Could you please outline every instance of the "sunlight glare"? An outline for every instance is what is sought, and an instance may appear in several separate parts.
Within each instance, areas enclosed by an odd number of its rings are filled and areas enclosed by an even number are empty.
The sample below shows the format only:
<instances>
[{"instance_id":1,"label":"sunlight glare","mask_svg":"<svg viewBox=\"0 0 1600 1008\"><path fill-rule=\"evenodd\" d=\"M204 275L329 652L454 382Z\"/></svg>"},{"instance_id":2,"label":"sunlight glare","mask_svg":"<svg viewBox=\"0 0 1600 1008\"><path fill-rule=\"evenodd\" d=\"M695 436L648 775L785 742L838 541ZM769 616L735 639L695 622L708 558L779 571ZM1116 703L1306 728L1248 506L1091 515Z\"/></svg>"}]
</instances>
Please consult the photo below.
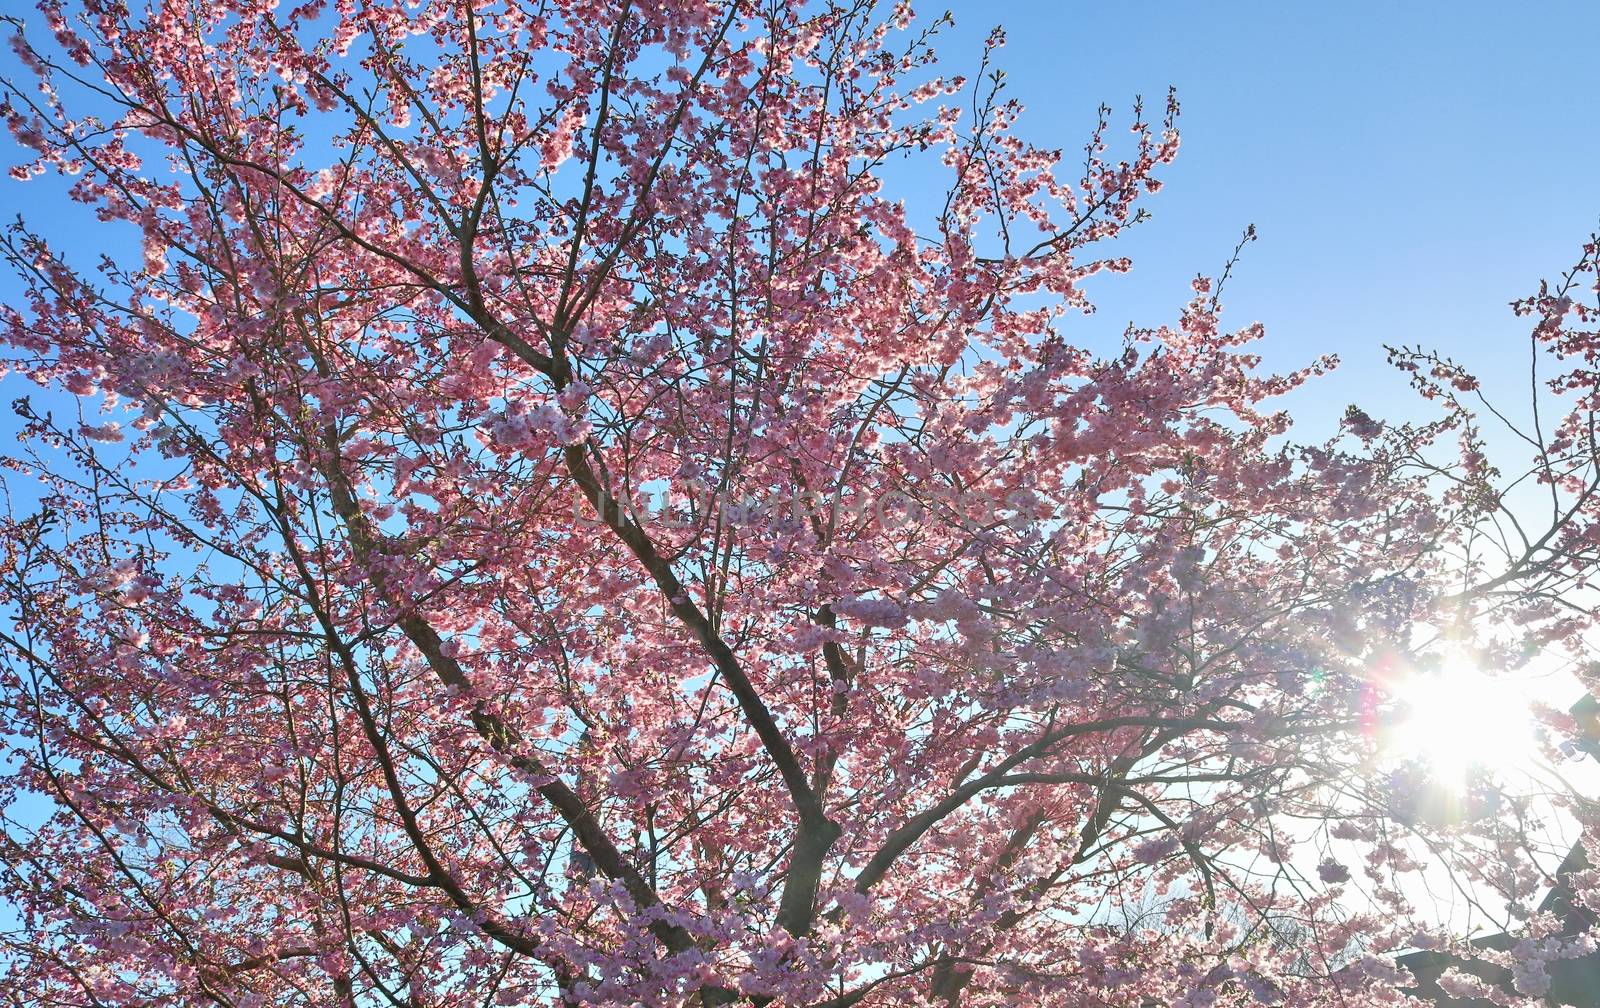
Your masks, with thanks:
<instances>
[{"instance_id":1,"label":"sunlight glare","mask_svg":"<svg viewBox=\"0 0 1600 1008\"><path fill-rule=\"evenodd\" d=\"M1396 754L1426 762L1438 775L1440 784L1463 788L1474 771L1500 772L1528 768L1535 757L1536 747L1529 699L1514 682L1489 676L1474 668L1455 666L1437 674L1415 676L1397 685L1396 694L1405 711L1390 735L1390 747Z\"/></svg>"}]
</instances>

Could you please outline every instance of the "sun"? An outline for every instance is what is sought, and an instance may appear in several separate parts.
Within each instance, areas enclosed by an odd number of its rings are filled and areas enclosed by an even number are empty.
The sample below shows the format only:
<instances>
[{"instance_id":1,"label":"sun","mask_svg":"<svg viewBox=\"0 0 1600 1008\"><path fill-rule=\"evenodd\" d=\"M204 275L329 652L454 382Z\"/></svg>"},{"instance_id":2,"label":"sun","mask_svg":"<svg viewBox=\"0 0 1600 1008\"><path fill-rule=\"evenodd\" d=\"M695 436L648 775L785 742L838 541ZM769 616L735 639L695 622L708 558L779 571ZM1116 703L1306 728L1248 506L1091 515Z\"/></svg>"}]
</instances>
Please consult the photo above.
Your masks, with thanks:
<instances>
[{"instance_id":1,"label":"sun","mask_svg":"<svg viewBox=\"0 0 1600 1008\"><path fill-rule=\"evenodd\" d=\"M1461 789L1479 771L1493 774L1530 769L1537 750L1529 696L1515 681L1490 676L1475 668L1457 665L1432 674L1416 674L1393 685L1394 693L1400 704L1399 719L1387 733L1386 745L1394 754L1426 763L1435 773L1438 783Z\"/></svg>"}]
</instances>

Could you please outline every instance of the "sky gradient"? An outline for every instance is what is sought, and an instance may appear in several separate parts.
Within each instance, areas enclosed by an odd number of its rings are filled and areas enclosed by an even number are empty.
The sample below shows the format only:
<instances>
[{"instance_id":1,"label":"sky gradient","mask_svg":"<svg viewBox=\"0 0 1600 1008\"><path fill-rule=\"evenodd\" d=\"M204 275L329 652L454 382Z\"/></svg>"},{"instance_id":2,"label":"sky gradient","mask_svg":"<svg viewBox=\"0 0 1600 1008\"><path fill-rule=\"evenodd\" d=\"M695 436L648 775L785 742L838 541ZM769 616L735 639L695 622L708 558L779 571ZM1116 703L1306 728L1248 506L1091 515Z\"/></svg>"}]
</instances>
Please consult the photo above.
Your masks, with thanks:
<instances>
[{"instance_id":1,"label":"sky gradient","mask_svg":"<svg viewBox=\"0 0 1600 1008\"><path fill-rule=\"evenodd\" d=\"M1600 224L1600 139L1592 113L1600 90L1600 3L1094 4L1015 0L1001 4L954 3L959 32L943 50L953 64L996 22L1008 25L1008 41L997 62L1008 71L1010 93L1028 107L1020 127L1032 140L1071 148L1080 145L1102 100L1124 111L1135 93L1155 103L1172 84L1182 101L1182 152L1166 173L1167 187L1146 203L1155 216L1122 243L1135 262L1131 276L1102 278L1092 291L1102 311L1095 326L1168 320L1187 296L1190 277L1220 270L1245 226L1254 222L1260 235L1229 282L1224 301L1230 323L1265 322L1269 362L1287 367L1335 351L1346 365L1300 400L1317 427L1356 399L1380 412L1404 394L1404 383L1384 367L1381 343L1422 343L1478 365L1494 389L1506 372L1518 376L1508 395L1525 399L1527 327L1504 307L1575 261L1583 239Z\"/></svg>"},{"instance_id":2,"label":"sky gradient","mask_svg":"<svg viewBox=\"0 0 1600 1008\"><path fill-rule=\"evenodd\" d=\"M1422 343L1473 363L1510 402L1526 400L1526 327L1504 307L1571 263L1583 239L1600 224L1600 135L1592 120L1600 79L1600 4L1570 0L1554 3L1150 4L953 0L956 25L939 48L949 70L975 70L990 26L1005 24L1009 40L995 62L1009 74L1009 94L1025 104L1022 132L1041 145L1076 149L1088 135L1102 100L1124 117L1137 93L1157 111L1170 84L1182 101L1183 148L1162 192L1145 201L1155 218L1118 241L1116 252L1134 257L1133 275L1096 277L1089 289L1101 312L1071 335L1089 345L1110 344L1129 320L1144 325L1173 321L1195 273L1217 273L1248 223L1260 232L1226 289L1228 323L1265 322L1268 364L1288 369L1327 351L1340 354L1345 367L1289 402L1304 420L1299 436L1320 439L1347 403L1358 400L1380 415L1414 408L1401 380L1383 365L1382 343ZM84 207L65 204L61 181L47 177L23 185L0 177L0 220L23 213L85 267L103 249L131 248L128 236L97 226ZM906 192L912 210L934 211L939 193ZM0 300L16 296L16 279L0 273ZM19 71L9 47L0 50L0 73ZM0 158L14 164L16 147L0 136ZM26 391L14 379L3 382L6 399Z\"/></svg>"}]
</instances>

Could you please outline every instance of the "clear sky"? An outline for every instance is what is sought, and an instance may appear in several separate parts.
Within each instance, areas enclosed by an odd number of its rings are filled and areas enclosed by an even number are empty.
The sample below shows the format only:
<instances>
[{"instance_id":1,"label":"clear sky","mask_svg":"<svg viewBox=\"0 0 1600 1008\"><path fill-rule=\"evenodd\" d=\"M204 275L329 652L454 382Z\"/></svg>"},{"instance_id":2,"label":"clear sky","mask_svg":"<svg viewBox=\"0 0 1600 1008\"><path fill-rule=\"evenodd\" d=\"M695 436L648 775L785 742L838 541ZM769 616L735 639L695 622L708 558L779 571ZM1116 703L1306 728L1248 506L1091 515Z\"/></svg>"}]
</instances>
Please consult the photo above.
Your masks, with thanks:
<instances>
[{"instance_id":1,"label":"clear sky","mask_svg":"<svg viewBox=\"0 0 1600 1008\"><path fill-rule=\"evenodd\" d=\"M1168 85L1176 85L1183 105L1183 149L1163 191L1148 202L1156 217L1120 244L1136 261L1132 276L1103 278L1092 289L1102 314L1082 327L1084 341L1111 336L1130 320L1151 324L1173 319L1194 273L1218 271L1247 223L1261 232L1226 291L1229 321L1267 323L1269 362L1286 368L1327 350L1339 353L1347 366L1294 403L1310 423L1301 436L1318 437L1345 403L1358 399L1379 413L1404 399L1403 385L1382 366L1382 342L1423 343L1477 363L1486 374L1522 374L1526 329L1504 306L1572 262L1583 238L1600 223L1600 135L1594 115L1600 91L1600 2L1509 3L1465 0L1449 3L1149 3L943 0L919 5L925 16L951 5L958 25L940 49L951 68L975 68L989 27L1004 23L1010 37L998 60L1027 108L1022 129L1042 145L1076 148L1086 137L1102 100L1124 113L1136 93L1158 108ZM46 179L23 185L0 178L0 220L23 212L88 265L98 250L122 244L78 208L61 208L60 186ZM0 274L0 299L15 294L15 280ZM0 72L16 69L9 48L0 49ZM0 156L13 153L8 137L0 139ZM23 391L6 381L6 398Z\"/></svg>"},{"instance_id":2,"label":"clear sky","mask_svg":"<svg viewBox=\"0 0 1600 1008\"><path fill-rule=\"evenodd\" d=\"M1583 239L1600 223L1600 3L1590 0L1550 3L1458 1L1447 3L1093 3L1020 0L989 4L955 0L960 41L944 50L953 63L995 22L1009 27L999 62L1008 72L1011 94L1026 104L1023 132L1047 145L1080 145L1102 100L1122 110L1137 92L1156 104L1171 83L1182 101L1183 151L1167 172L1168 186L1148 203L1156 217L1124 242L1136 262L1132 276L1104 278L1095 291L1105 327L1172 318L1194 273L1220 270L1244 226L1254 222L1261 234L1226 289L1225 306L1231 322L1265 321L1269 361L1288 367L1321 352L1338 352L1346 365L1301 404L1335 409L1358 399L1378 413L1405 388L1383 365L1382 342L1422 343L1479 364L1485 376L1516 374L1507 394L1523 398L1527 328L1504 305L1574 262ZM1307 420L1330 417L1317 407Z\"/></svg>"}]
</instances>

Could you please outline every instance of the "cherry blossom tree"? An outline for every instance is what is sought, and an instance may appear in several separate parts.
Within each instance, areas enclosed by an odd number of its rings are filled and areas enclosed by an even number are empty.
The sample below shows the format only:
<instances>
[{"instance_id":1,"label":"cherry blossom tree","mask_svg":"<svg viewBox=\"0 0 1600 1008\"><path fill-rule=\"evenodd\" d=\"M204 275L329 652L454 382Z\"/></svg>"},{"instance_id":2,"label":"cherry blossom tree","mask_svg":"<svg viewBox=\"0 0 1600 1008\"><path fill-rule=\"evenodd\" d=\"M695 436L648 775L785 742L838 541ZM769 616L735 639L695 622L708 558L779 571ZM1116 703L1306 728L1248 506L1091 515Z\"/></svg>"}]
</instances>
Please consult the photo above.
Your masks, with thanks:
<instances>
[{"instance_id":1,"label":"cherry blossom tree","mask_svg":"<svg viewBox=\"0 0 1600 1008\"><path fill-rule=\"evenodd\" d=\"M972 79L949 75L932 50L947 22L868 0L309 0L45 0L9 36L30 77L8 82L0 112L27 153L14 178L62 173L73 196L144 251L78 263L80 247L18 221L3 243L28 292L1 320L10 368L52 391L22 399L3 524L3 857L0 986L13 1006L876 1005L1198 1006L1403 1004L1397 949L1456 947L1407 884L1426 859L1524 935L1506 1005L1539 1003L1547 963L1589 948L1535 908L1550 869L1534 804L1477 787L1474 815L1423 815L1415 766L1384 755L1395 678L1460 652L1493 669L1559 650L1583 660L1600 531L1595 244L1572 272L1525 302L1545 412L1528 421L1484 407L1473 379L1445 358L1397 348L1432 419L1400 424L1353 409L1331 440L1300 444L1271 401L1330 367L1266 375L1255 352L1260 326L1224 327L1219 284L1201 278L1174 321L1096 351L1073 336L1091 276L1130 268L1112 247L1177 151L1176 104L1102 119L1082 149L1046 149L1024 139L989 42ZM1480 426L1500 418L1523 438L1537 505L1513 508ZM901 202L894 179L936 179L941 199ZM1590 805L1559 799L1596 843ZM1549 712L1552 744L1574 726Z\"/></svg>"}]
</instances>

